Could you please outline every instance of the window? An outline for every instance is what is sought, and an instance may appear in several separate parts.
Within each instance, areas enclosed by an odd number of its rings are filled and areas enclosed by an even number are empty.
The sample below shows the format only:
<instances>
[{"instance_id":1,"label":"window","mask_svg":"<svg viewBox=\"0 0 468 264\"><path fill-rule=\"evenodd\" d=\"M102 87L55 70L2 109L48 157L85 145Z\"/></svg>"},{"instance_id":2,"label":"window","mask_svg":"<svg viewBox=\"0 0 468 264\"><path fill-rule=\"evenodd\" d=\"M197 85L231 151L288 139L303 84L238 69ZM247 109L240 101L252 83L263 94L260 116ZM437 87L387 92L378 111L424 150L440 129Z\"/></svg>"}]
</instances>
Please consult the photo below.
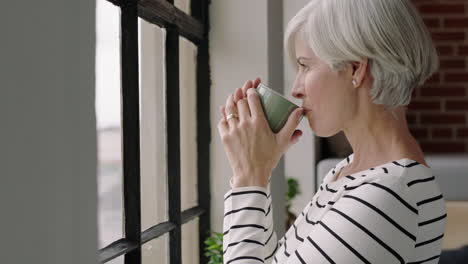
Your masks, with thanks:
<instances>
[{"instance_id":1,"label":"window","mask_svg":"<svg viewBox=\"0 0 468 264\"><path fill-rule=\"evenodd\" d=\"M96 5L96 104L98 150L98 217L99 237L98 246L101 248L123 237L123 226L122 181L121 130L120 109L120 41L119 8L104 0L97 0Z\"/></svg>"},{"instance_id":2,"label":"window","mask_svg":"<svg viewBox=\"0 0 468 264\"><path fill-rule=\"evenodd\" d=\"M210 224L209 169L210 117L209 112L210 92L208 44L208 0L176 1L148 0L107 0L120 8L121 125L122 159L122 198L123 204L122 233L116 232L113 240L99 250L99 262L104 263L122 263L129 264L152 263L169 263L173 264L198 260L191 263L208 263L203 253L204 241L209 234ZM117 172L112 177L119 177Z\"/></svg>"}]
</instances>

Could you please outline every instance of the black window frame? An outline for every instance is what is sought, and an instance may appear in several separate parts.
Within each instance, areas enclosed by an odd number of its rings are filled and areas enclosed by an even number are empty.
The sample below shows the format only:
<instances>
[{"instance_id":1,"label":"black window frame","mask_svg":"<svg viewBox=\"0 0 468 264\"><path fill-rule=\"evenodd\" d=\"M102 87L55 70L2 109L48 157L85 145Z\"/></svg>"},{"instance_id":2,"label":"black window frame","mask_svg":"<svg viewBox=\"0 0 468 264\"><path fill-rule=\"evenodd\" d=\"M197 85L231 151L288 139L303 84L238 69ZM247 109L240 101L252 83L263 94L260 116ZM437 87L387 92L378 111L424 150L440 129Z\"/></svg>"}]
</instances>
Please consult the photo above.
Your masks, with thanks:
<instances>
[{"instance_id":1,"label":"black window frame","mask_svg":"<svg viewBox=\"0 0 468 264\"><path fill-rule=\"evenodd\" d=\"M174 0L107 0L121 9L121 54L122 112L123 190L124 210L125 218L124 237L99 250L98 255L99 263L105 263L124 254L125 264L142 264L141 247L147 242L169 233L169 264L181 264L182 260L181 235L182 225L199 217L199 255L200 263L207 263L208 259L204 254L204 241L210 234L210 146L211 138L210 115L210 75L208 41L209 23L208 13L210 0L191 0L191 14L187 14L174 6ZM166 30L165 54L166 74L167 152L169 219L141 232L140 160L140 141L138 49L139 44L138 33L138 17L143 19ZM197 45L196 73L197 145L197 178L198 206L181 212L180 171L180 124L179 81L179 35Z\"/></svg>"}]
</instances>

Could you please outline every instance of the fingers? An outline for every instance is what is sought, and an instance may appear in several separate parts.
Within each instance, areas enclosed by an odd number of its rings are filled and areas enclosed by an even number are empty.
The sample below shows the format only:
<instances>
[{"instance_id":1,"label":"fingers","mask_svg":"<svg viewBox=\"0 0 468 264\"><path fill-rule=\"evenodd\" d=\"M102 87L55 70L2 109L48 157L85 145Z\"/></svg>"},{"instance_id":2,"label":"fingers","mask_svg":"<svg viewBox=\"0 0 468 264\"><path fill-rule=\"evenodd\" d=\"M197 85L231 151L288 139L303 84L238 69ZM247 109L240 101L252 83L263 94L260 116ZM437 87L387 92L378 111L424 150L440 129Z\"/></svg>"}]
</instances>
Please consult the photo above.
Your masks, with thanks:
<instances>
[{"instance_id":1,"label":"fingers","mask_svg":"<svg viewBox=\"0 0 468 264\"><path fill-rule=\"evenodd\" d=\"M253 87L256 88L257 88L261 81L262 80L258 77L257 77L254 82Z\"/></svg>"},{"instance_id":2,"label":"fingers","mask_svg":"<svg viewBox=\"0 0 468 264\"><path fill-rule=\"evenodd\" d=\"M234 93L234 102L236 105L238 101L244 97L243 94L242 90L241 88L237 88L235 92Z\"/></svg>"},{"instance_id":3,"label":"fingers","mask_svg":"<svg viewBox=\"0 0 468 264\"><path fill-rule=\"evenodd\" d=\"M242 99L237 102L237 106L239 111L239 121L242 122L247 121L250 119L251 115L248 103L246 99Z\"/></svg>"},{"instance_id":4,"label":"fingers","mask_svg":"<svg viewBox=\"0 0 468 264\"><path fill-rule=\"evenodd\" d=\"M221 111L226 122L226 120L228 115L232 113L239 115L239 119L231 118L227 121L227 125L230 127L234 126L238 122L242 120L246 120L252 116L252 110L250 105L252 100L247 98L248 90L251 88L256 88L261 81L259 77L254 80L255 81L249 80L245 82L242 88L238 88L235 92L228 97L225 107L220 108L220 112ZM257 97L257 114L263 114L263 111ZM255 97L257 95L255 90Z\"/></svg>"},{"instance_id":5,"label":"fingers","mask_svg":"<svg viewBox=\"0 0 468 264\"><path fill-rule=\"evenodd\" d=\"M220 114L221 113L223 118L226 120L226 117L225 106L221 106L219 110L220 110Z\"/></svg>"},{"instance_id":6,"label":"fingers","mask_svg":"<svg viewBox=\"0 0 468 264\"><path fill-rule=\"evenodd\" d=\"M227 123L225 119L223 118L222 117L218 123L218 130L220 135L222 136L229 132L229 128Z\"/></svg>"},{"instance_id":7,"label":"fingers","mask_svg":"<svg viewBox=\"0 0 468 264\"><path fill-rule=\"evenodd\" d=\"M298 126L302 118L303 110L302 108L296 108L290 115L285 125L278 134L279 134L280 140L285 142L289 145L292 141L296 140L296 136L294 134L295 130Z\"/></svg>"},{"instance_id":8,"label":"fingers","mask_svg":"<svg viewBox=\"0 0 468 264\"><path fill-rule=\"evenodd\" d=\"M257 118L264 115L260 100L256 90L254 89L248 89L247 92L247 97L248 103L250 107L251 116L255 118Z\"/></svg>"},{"instance_id":9,"label":"fingers","mask_svg":"<svg viewBox=\"0 0 468 264\"><path fill-rule=\"evenodd\" d=\"M235 105L234 106L233 94L232 94L227 98L225 110L227 117L231 114L233 114L237 115L239 113L237 113ZM238 121L236 117L232 118L231 117L228 121L229 127L235 127L237 121Z\"/></svg>"},{"instance_id":10,"label":"fingers","mask_svg":"<svg viewBox=\"0 0 468 264\"><path fill-rule=\"evenodd\" d=\"M222 136L229 132L228 122L227 124L226 120L225 107L221 105L220 110L222 116L218 123L218 130L220 135Z\"/></svg>"},{"instance_id":11,"label":"fingers","mask_svg":"<svg viewBox=\"0 0 468 264\"><path fill-rule=\"evenodd\" d=\"M298 142L303 133L300 129L296 129L295 131L294 129L293 135L291 137L291 144L294 144Z\"/></svg>"},{"instance_id":12,"label":"fingers","mask_svg":"<svg viewBox=\"0 0 468 264\"><path fill-rule=\"evenodd\" d=\"M247 96L247 90L251 88L256 88L259 84L261 81L261 80L258 76L254 81L250 80L246 81L243 86L243 87L235 91L234 102L237 103L237 101L243 98L246 98Z\"/></svg>"},{"instance_id":13,"label":"fingers","mask_svg":"<svg viewBox=\"0 0 468 264\"><path fill-rule=\"evenodd\" d=\"M245 86L242 89L242 90L244 97L247 97L247 90L251 88L257 88L261 81L262 80L258 77L253 81L248 81L250 82L248 86L243 85Z\"/></svg>"},{"instance_id":14,"label":"fingers","mask_svg":"<svg viewBox=\"0 0 468 264\"><path fill-rule=\"evenodd\" d=\"M250 80L246 82L242 88L242 93L245 98L247 95L247 91L248 89L253 87L253 82Z\"/></svg>"}]
</instances>

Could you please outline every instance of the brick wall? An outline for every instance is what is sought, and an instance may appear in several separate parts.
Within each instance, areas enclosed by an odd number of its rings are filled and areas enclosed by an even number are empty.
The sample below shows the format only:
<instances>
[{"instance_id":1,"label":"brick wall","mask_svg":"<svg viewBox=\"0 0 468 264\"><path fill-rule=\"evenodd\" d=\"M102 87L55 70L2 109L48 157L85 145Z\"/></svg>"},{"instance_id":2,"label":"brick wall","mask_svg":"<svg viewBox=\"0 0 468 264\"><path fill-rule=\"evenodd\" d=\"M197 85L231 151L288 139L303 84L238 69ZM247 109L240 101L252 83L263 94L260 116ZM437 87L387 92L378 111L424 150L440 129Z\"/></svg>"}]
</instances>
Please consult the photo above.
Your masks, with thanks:
<instances>
[{"instance_id":1,"label":"brick wall","mask_svg":"<svg viewBox=\"0 0 468 264\"><path fill-rule=\"evenodd\" d=\"M411 104L409 105L408 118L410 129L419 142L425 153L468 153L468 0L412 0L422 16L431 33L440 57L440 70L421 87L415 90Z\"/></svg>"}]
</instances>

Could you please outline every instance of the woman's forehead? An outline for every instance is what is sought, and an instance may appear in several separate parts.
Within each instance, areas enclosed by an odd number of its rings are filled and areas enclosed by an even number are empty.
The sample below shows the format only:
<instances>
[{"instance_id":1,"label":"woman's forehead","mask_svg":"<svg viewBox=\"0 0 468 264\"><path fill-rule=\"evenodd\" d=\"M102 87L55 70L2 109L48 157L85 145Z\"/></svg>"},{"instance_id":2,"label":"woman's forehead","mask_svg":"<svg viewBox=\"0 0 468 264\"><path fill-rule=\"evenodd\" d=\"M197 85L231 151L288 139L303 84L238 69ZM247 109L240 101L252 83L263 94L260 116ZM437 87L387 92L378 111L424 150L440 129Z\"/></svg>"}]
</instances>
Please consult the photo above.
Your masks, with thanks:
<instances>
[{"instance_id":1,"label":"woman's forehead","mask_svg":"<svg viewBox=\"0 0 468 264\"><path fill-rule=\"evenodd\" d=\"M299 57L302 57L306 59L312 59L315 57L314 53L306 43L300 35L302 34L296 34L295 39L295 48L296 58L299 59Z\"/></svg>"},{"instance_id":2,"label":"woman's forehead","mask_svg":"<svg viewBox=\"0 0 468 264\"><path fill-rule=\"evenodd\" d=\"M304 47L296 47L295 52L296 61L297 60L309 60L307 61L313 60L316 58L314 54L311 50L310 48Z\"/></svg>"}]
</instances>

